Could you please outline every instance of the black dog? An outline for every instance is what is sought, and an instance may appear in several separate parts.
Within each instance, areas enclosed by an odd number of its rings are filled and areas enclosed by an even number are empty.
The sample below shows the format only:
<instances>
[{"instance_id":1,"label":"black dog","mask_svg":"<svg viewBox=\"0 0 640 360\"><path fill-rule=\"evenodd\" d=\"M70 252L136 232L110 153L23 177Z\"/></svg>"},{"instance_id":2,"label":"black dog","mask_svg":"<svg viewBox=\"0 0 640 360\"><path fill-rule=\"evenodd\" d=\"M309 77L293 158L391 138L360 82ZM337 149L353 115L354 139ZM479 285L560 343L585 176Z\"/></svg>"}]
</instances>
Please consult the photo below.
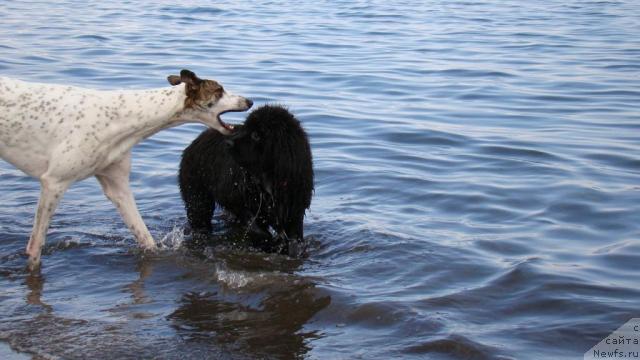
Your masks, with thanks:
<instances>
[{"instance_id":1,"label":"black dog","mask_svg":"<svg viewBox=\"0 0 640 360\"><path fill-rule=\"evenodd\" d=\"M216 203L234 216L245 229L245 235L252 234L253 246L268 252L277 252L296 256L300 254L305 211L309 208L314 187L314 177L311 151L307 136L297 119L286 109L280 106L266 105L250 113L243 125L238 125L230 136L224 136L214 129L205 130L183 152L179 175L179 183L189 222L194 234L209 234L212 229L211 221Z\"/></svg>"}]
</instances>

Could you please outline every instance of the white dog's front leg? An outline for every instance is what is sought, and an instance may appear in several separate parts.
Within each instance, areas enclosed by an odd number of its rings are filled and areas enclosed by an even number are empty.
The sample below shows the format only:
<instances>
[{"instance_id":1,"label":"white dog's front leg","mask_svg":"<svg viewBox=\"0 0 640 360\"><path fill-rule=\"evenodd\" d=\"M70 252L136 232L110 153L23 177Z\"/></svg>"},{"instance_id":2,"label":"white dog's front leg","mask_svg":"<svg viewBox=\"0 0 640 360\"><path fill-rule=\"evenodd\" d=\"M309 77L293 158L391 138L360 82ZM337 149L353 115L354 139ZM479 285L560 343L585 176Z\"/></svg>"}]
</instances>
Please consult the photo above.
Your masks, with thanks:
<instances>
[{"instance_id":1,"label":"white dog's front leg","mask_svg":"<svg viewBox=\"0 0 640 360\"><path fill-rule=\"evenodd\" d=\"M62 196L68 187L70 183L50 179L46 177L40 178L41 188L41 192L35 216L33 228L30 238L26 248L26 253L29 257L28 262L29 269L33 270L38 267L40 263L41 251L45 241L47 232L51 218Z\"/></svg>"},{"instance_id":2,"label":"white dog's front leg","mask_svg":"<svg viewBox=\"0 0 640 360\"><path fill-rule=\"evenodd\" d=\"M99 172L96 177L101 185L105 194L114 204L120 213L125 223L133 234L140 246L146 249L152 249L156 246L154 240L139 213L132 193L129 184L129 178L131 163L130 159L131 155L128 152L124 157L118 160Z\"/></svg>"}]
</instances>

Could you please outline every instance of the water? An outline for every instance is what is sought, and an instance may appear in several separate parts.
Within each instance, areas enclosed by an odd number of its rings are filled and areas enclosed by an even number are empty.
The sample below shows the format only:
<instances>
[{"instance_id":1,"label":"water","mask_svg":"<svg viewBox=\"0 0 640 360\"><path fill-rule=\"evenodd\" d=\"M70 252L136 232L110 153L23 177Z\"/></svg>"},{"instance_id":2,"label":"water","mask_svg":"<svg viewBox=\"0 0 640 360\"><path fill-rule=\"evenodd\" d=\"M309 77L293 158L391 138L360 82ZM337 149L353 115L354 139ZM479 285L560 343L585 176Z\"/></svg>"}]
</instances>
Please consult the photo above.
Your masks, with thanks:
<instances>
[{"instance_id":1,"label":"water","mask_svg":"<svg viewBox=\"0 0 640 360\"><path fill-rule=\"evenodd\" d=\"M33 81L64 83L106 89L166 86L165 77L187 67L258 103L285 103L301 119L311 138L316 170L316 192L305 225L310 257L302 260L217 247L191 252L182 233L186 219L175 180L181 151L204 127L190 124L159 133L134 148L132 184L141 213L162 248L157 254L143 255L93 178L74 185L64 198L51 226L40 274L25 273L22 252L27 242L38 194L36 182L0 161L0 341L16 351L45 358L112 358L423 359L575 359L630 318L639 317L640 301L640 112L640 5L634 1L486 1L482 2L318 1L295 5L284 2L206 2L130 1L88 2L65 0L53 2L3 2L0 7L0 74ZM241 122L244 114L226 114L227 122Z\"/></svg>"}]
</instances>

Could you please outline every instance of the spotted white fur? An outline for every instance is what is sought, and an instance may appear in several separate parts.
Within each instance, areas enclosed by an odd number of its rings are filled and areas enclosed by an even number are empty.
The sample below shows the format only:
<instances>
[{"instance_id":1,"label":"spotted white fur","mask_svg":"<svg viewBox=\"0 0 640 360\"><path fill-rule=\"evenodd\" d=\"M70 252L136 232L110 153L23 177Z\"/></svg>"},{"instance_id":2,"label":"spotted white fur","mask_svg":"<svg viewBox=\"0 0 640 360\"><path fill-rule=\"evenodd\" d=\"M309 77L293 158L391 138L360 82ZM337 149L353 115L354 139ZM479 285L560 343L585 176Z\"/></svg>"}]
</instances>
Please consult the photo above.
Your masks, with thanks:
<instances>
[{"instance_id":1,"label":"spotted white fur","mask_svg":"<svg viewBox=\"0 0 640 360\"><path fill-rule=\"evenodd\" d=\"M218 116L225 111L243 111L251 107L252 101L225 91L212 80L205 80L213 83L220 88L217 94L199 93L198 101L188 106L186 89L193 84L183 76L182 82L169 79L175 86L148 90L100 91L61 85L30 83L0 76L0 157L29 175L39 179L41 184L41 192L30 239L26 250L31 268L39 266L41 249L44 243L50 219L62 195L72 183L93 176L97 178L105 194L117 207L124 221L142 247L149 249L155 247L155 243L139 213L129 186L129 178L131 159L131 149L135 144L161 130L188 122L198 122L203 123L225 134L230 131L220 123ZM202 81L189 72L198 82Z\"/></svg>"}]
</instances>

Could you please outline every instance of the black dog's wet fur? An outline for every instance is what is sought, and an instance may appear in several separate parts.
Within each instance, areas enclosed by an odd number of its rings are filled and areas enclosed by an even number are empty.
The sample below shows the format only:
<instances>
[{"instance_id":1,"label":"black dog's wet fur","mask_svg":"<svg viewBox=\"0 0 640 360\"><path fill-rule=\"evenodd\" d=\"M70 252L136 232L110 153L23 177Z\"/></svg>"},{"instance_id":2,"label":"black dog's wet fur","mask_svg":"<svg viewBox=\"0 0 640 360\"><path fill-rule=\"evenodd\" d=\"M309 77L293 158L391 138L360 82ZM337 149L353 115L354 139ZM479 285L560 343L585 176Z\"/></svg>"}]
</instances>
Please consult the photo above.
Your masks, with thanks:
<instances>
[{"instance_id":1,"label":"black dog's wet fur","mask_svg":"<svg viewBox=\"0 0 640 360\"><path fill-rule=\"evenodd\" d=\"M212 129L204 131L183 152L179 175L179 183L189 222L194 234L209 234L212 229L211 221L216 203L233 215L238 223L246 229L253 242L253 246L268 252L277 252L295 256L299 255L303 235L303 220L306 209L310 206L313 189L313 171L311 151L307 136L297 119L283 106L266 105L250 113L243 125L238 125L231 135L225 136Z\"/></svg>"}]
</instances>

